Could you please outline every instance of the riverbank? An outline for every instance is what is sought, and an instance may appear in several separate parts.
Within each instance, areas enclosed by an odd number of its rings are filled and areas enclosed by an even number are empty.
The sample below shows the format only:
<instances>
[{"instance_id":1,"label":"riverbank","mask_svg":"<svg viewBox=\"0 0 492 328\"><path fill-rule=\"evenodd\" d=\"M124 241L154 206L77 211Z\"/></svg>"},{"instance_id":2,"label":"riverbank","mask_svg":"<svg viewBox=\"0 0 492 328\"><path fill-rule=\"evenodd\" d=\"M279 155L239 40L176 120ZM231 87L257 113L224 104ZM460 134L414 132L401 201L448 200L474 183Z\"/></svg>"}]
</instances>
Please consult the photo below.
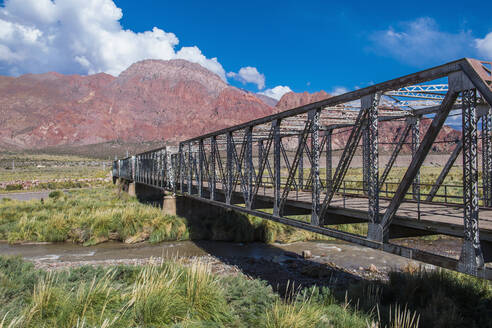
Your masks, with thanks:
<instances>
[{"instance_id":1,"label":"riverbank","mask_svg":"<svg viewBox=\"0 0 492 328\"><path fill-rule=\"evenodd\" d=\"M0 257L0 287L4 292L0 298L0 314L4 319L0 327L35 327L42 326L65 327L155 327L159 326L188 327L363 327L374 319L370 316L352 309L347 302L345 307L338 304L329 291L316 288L299 291L293 287L289 298L281 298L266 283L238 273L234 276L213 274L209 264L200 260L184 263L179 261L157 262L143 266L119 266L108 268L86 266L62 271L50 272L34 269L32 265L15 258L8 259Z\"/></svg>"},{"instance_id":2,"label":"riverbank","mask_svg":"<svg viewBox=\"0 0 492 328\"><path fill-rule=\"evenodd\" d=\"M68 241L88 246L114 240L131 244L145 241L154 242L185 240L217 240L241 242L259 241L268 243L277 241L284 242L325 239L323 236L254 217L231 212L225 217L207 216L206 212L201 218L187 220L181 217L165 215L159 208L138 202L136 198L131 197L113 187L85 190L72 190L66 193L58 192L51 192L48 198L41 200L17 201L6 198L0 199L0 240L7 240L12 243L31 241L44 242L53 242Z\"/></svg>"},{"instance_id":3,"label":"riverbank","mask_svg":"<svg viewBox=\"0 0 492 328\"><path fill-rule=\"evenodd\" d=\"M61 261L48 257L28 262L15 258L0 257L0 317L6 316L4 327L13 322L12 327L54 326L59 327L124 327L133 326L148 327L161 326L186 327L489 327L492 313L492 285L486 281L443 270L423 271L411 265L398 272L390 272L387 280L382 281L373 276L370 280L333 265L323 264L316 258L306 259L293 255L256 257L241 256L226 258L211 255L157 258L149 257L129 258L125 259L86 260ZM197 312L194 302L198 297L207 314ZM133 303L137 296L133 293L141 288L140 305ZM190 298L190 286L199 293Z\"/></svg>"}]
</instances>

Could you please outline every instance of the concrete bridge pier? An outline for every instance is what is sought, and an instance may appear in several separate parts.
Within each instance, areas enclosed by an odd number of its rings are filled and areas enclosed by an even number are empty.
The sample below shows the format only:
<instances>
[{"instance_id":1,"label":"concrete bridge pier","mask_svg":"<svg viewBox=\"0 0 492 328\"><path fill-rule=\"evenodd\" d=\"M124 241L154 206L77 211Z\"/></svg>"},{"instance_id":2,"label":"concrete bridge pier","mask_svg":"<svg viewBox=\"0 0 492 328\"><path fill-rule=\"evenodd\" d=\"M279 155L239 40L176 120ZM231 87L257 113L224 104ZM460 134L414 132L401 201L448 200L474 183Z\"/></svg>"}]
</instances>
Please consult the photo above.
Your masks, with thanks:
<instances>
[{"instance_id":1,"label":"concrete bridge pier","mask_svg":"<svg viewBox=\"0 0 492 328\"><path fill-rule=\"evenodd\" d=\"M114 182L120 187L120 188L131 196L137 197L141 202L150 203L161 207L164 214L183 217L191 220L209 217L227 216L231 214L232 210L226 209L219 206L212 205L183 196L178 195L174 195L161 189L149 186L145 184L129 181L121 178Z\"/></svg>"}]
</instances>

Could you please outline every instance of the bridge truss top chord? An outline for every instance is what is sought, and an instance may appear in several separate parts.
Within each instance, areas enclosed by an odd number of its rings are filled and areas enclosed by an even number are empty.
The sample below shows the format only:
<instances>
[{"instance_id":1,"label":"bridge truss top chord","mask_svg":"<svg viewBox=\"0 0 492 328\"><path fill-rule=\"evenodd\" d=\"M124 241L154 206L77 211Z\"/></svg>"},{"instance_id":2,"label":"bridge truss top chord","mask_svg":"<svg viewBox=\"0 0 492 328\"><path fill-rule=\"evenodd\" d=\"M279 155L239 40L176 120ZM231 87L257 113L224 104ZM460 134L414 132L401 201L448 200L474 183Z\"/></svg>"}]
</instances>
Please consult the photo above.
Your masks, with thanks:
<instances>
[{"instance_id":1,"label":"bridge truss top chord","mask_svg":"<svg viewBox=\"0 0 492 328\"><path fill-rule=\"evenodd\" d=\"M241 124L182 141L177 147L160 148L115 161L113 167L114 177L152 186L198 200L315 232L478 276L492 279L492 270L487 263L492 261L492 111L492 89L491 62L465 58L453 62ZM463 244L459 257L455 258L398 245L394 238L438 233L462 238ZM442 140L446 121L461 116L462 132L452 140ZM427 181L426 171L435 159L436 148L440 151L439 158L447 159L435 180ZM335 228L340 223L367 223L367 235L351 234ZM459 166L462 171L459 184L447 184L445 178ZM381 130L392 137L393 141L380 142ZM443 152L450 152L449 160Z\"/></svg>"}]
</instances>

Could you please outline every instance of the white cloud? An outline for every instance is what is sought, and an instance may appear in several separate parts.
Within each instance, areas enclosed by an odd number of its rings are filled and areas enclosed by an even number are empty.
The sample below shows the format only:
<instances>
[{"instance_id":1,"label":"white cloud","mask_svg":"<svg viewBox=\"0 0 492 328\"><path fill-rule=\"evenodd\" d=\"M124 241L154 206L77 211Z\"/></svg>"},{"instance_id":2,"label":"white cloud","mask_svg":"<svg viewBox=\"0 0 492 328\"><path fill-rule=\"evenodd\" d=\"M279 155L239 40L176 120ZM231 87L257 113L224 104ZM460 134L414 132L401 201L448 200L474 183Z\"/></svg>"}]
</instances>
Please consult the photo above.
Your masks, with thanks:
<instances>
[{"instance_id":1,"label":"white cloud","mask_svg":"<svg viewBox=\"0 0 492 328\"><path fill-rule=\"evenodd\" d=\"M233 72L229 72L228 71L227 76L235 79L243 83L243 84L250 83L256 84L259 90L263 89L265 86L265 78L264 74L259 73L257 69L254 67L247 66L249 67L242 67L239 71L238 73Z\"/></svg>"},{"instance_id":2,"label":"white cloud","mask_svg":"<svg viewBox=\"0 0 492 328\"><path fill-rule=\"evenodd\" d=\"M390 27L386 30L374 32L370 38L373 44L372 50L381 55L393 57L401 61L418 66L423 64L436 63L457 59L466 56L470 56L470 51L474 51L473 39L470 31L461 31L457 33L450 33L441 31L434 19L427 17L423 17L413 21L400 23L397 28Z\"/></svg>"},{"instance_id":3,"label":"white cloud","mask_svg":"<svg viewBox=\"0 0 492 328\"><path fill-rule=\"evenodd\" d=\"M276 87L269 89L264 90L263 92L259 92L259 94L265 95L269 97L273 98L277 100L280 100L281 98L285 93L292 92L292 90L287 86L276 86Z\"/></svg>"},{"instance_id":4,"label":"white cloud","mask_svg":"<svg viewBox=\"0 0 492 328\"><path fill-rule=\"evenodd\" d=\"M177 58L185 59L199 64L219 75L222 79L226 80L225 71L216 58L206 58L197 46L175 49L179 42L177 36L156 27L149 31L138 33L123 29L119 22L123 14L112 0L60 0L55 2L48 0L7 0L0 10L0 73L14 74L53 71L68 73L90 74L100 72L116 75L136 61L150 58L167 60Z\"/></svg>"},{"instance_id":5,"label":"white cloud","mask_svg":"<svg viewBox=\"0 0 492 328\"><path fill-rule=\"evenodd\" d=\"M492 32L486 35L483 39L476 39L475 42L476 47L480 55L484 57L480 59L487 59L492 60Z\"/></svg>"},{"instance_id":6,"label":"white cloud","mask_svg":"<svg viewBox=\"0 0 492 328\"><path fill-rule=\"evenodd\" d=\"M346 87L340 86L335 86L331 92L328 92L333 96L335 96L349 92L349 91Z\"/></svg>"}]
</instances>

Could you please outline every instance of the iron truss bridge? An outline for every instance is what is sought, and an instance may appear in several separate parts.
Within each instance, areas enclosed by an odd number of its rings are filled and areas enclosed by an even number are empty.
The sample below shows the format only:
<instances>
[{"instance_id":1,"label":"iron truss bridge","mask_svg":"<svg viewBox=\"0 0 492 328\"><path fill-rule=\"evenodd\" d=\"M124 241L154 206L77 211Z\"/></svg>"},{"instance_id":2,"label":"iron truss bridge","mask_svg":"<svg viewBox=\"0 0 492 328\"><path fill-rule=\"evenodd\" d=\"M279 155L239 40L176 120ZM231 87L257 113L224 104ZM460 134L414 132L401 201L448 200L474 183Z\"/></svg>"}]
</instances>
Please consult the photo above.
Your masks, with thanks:
<instances>
[{"instance_id":1,"label":"iron truss bridge","mask_svg":"<svg viewBox=\"0 0 492 328\"><path fill-rule=\"evenodd\" d=\"M183 141L177 146L160 148L115 161L113 165L113 177L153 187L206 203L230 209L372 248L492 280L492 139L492 89L491 62L465 58L453 62L299 107ZM401 245L397 238L441 234L455 237L463 246L452 256L446 250L428 251ZM367 225L367 235L361 235L344 232L336 225L357 223ZM443 138L450 129L445 123L459 122L463 129L454 132L452 140ZM382 135L391 135L390 140L381 140Z\"/></svg>"}]
</instances>

